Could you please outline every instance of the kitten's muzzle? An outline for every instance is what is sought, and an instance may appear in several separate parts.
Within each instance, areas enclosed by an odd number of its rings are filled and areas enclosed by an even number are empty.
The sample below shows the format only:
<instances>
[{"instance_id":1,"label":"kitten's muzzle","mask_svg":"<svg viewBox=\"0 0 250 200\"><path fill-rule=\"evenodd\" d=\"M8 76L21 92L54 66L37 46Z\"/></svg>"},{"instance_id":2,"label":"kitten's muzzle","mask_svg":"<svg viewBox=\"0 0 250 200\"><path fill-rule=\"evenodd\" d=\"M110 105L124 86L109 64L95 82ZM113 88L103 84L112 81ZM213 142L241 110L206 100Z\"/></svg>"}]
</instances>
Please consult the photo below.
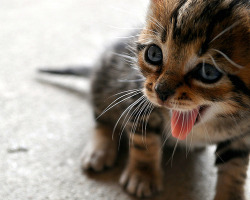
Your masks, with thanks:
<instances>
[{"instance_id":1,"label":"kitten's muzzle","mask_svg":"<svg viewBox=\"0 0 250 200\"><path fill-rule=\"evenodd\" d=\"M167 100L168 98L168 97L172 96L175 92L174 90L167 88L166 88L165 84L158 83L157 85L156 83L155 89L154 87L156 93L157 93L158 98L162 100L163 102Z\"/></svg>"}]
</instances>

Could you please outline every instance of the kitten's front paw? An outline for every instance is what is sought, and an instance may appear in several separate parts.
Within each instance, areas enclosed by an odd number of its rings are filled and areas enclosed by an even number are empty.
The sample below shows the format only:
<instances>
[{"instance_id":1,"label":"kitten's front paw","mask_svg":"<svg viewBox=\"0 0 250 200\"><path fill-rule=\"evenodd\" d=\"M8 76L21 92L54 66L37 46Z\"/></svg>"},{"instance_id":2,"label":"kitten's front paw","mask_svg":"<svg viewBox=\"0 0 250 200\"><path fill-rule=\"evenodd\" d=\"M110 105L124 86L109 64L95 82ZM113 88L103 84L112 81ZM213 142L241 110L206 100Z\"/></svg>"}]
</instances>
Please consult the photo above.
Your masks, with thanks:
<instances>
[{"instance_id":1,"label":"kitten's front paw","mask_svg":"<svg viewBox=\"0 0 250 200\"><path fill-rule=\"evenodd\" d=\"M120 179L120 183L129 194L134 195L141 198L144 197L150 197L155 194L161 191L162 191L162 174L161 170L152 173L147 170L143 171L132 170L130 169L126 169L123 173Z\"/></svg>"},{"instance_id":2,"label":"kitten's front paw","mask_svg":"<svg viewBox=\"0 0 250 200\"><path fill-rule=\"evenodd\" d=\"M105 167L112 167L114 164L116 159L117 153L117 149L115 144L111 142L104 144L94 145L92 144L87 146L84 150L82 156L82 169L85 170L89 170L91 169L98 172L104 170Z\"/></svg>"},{"instance_id":3,"label":"kitten's front paw","mask_svg":"<svg viewBox=\"0 0 250 200\"><path fill-rule=\"evenodd\" d=\"M217 196L213 199L215 200L246 200L246 197L245 199L244 194L235 192L229 195L228 194L222 195L215 195Z\"/></svg>"}]
</instances>

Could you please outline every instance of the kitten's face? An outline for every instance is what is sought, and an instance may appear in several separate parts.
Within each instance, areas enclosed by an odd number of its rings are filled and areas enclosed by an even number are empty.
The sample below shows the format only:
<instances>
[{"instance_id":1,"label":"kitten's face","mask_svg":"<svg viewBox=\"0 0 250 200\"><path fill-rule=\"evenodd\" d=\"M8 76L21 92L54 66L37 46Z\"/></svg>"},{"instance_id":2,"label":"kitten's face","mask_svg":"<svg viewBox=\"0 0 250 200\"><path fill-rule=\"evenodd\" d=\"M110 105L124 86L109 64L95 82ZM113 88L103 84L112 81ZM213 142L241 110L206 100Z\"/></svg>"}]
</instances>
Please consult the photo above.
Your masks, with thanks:
<instances>
[{"instance_id":1,"label":"kitten's face","mask_svg":"<svg viewBox=\"0 0 250 200\"><path fill-rule=\"evenodd\" d=\"M184 1L162 0L152 0L147 19L147 24L141 34L138 41L138 63L142 72L146 78L144 86L144 92L148 99L156 105L165 107L173 110L186 111L196 109L200 110L204 120L219 115L235 113L240 109L249 109L250 63L250 53L249 48L250 40L249 11L240 5L241 1L237 1L236 5L227 0L221 3L218 1L195 0Z\"/></svg>"}]
</instances>

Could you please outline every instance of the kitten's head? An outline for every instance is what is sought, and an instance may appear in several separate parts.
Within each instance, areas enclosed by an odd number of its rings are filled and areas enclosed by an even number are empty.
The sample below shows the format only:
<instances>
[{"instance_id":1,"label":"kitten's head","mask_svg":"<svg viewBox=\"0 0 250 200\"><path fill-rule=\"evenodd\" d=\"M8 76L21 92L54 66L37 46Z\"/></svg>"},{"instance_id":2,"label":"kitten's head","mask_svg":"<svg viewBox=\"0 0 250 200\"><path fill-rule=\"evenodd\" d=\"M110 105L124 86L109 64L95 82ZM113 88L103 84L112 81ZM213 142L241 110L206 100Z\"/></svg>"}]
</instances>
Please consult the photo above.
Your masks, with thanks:
<instances>
[{"instance_id":1,"label":"kitten's head","mask_svg":"<svg viewBox=\"0 0 250 200\"><path fill-rule=\"evenodd\" d=\"M204 120L208 119L217 115L222 115L234 113L241 109L249 109L250 65L250 37L249 0L213 0L209 1L203 0L151 0L151 4L147 17L146 25L140 35L137 48L138 52L138 64L142 73L146 78L144 86L144 93L151 102L158 106L162 106L173 110L184 111L190 111L195 109L201 111L207 110L207 114L203 115Z\"/></svg>"}]
</instances>

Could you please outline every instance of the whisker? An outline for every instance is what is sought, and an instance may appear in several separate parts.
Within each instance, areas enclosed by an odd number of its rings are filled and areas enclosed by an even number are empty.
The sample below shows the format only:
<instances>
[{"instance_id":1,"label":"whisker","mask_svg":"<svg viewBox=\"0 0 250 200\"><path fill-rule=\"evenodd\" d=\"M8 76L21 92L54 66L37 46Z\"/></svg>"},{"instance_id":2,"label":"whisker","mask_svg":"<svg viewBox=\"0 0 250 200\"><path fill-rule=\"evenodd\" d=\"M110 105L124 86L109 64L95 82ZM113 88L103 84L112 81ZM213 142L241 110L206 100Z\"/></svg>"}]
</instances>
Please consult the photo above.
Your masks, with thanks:
<instances>
[{"instance_id":1,"label":"whisker","mask_svg":"<svg viewBox=\"0 0 250 200\"><path fill-rule=\"evenodd\" d=\"M219 68L213 57L209 54L208 55L212 61L217 70L224 74L225 74L225 72Z\"/></svg>"},{"instance_id":2,"label":"whisker","mask_svg":"<svg viewBox=\"0 0 250 200\"><path fill-rule=\"evenodd\" d=\"M142 82L146 80L144 79L130 80L128 80L124 79L126 80L120 80L122 79L118 80L118 82Z\"/></svg>"},{"instance_id":3,"label":"whisker","mask_svg":"<svg viewBox=\"0 0 250 200\"><path fill-rule=\"evenodd\" d=\"M147 98L145 96L144 102L143 100L143 104L144 105L140 106L140 109L137 113L133 121L132 127L131 128L130 135L132 135L131 140L133 145L134 132L135 134L136 129L138 124L137 124L140 117L140 115L145 108L148 102Z\"/></svg>"},{"instance_id":4,"label":"whisker","mask_svg":"<svg viewBox=\"0 0 250 200\"><path fill-rule=\"evenodd\" d=\"M160 22L156 19L150 15L149 18L150 16L151 20L150 19L148 20L155 24L159 29L160 27L160 30L166 31L166 30Z\"/></svg>"},{"instance_id":5,"label":"whisker","mask_svg":"<svg viewBox=\"0 0 250 200\"><path fill-rule=\"evenodd\" d=\"M149 101L148 102L147 98L144 99L146 100L140 110L135 117L135 124L133 124L132 128L132 132L135 132L140 118L143 111L145 111L145 110L147 106Z\"/></svg>"},{"instance_id":6,"label":"whisker","mask_svg":"<svg viewBox=\"0 0 250 200\"><path fill-rule=\"evenodd\" d=\"M137 62L137 59L134 57L128 55L116 53L114 52L111 53L120 57L128 59L130 61Z\"/></svg>"},{"instance_id":7,"label":"whisker","mask_svg":"<svg viewBox=\"0 0 250 200\"><path fill-rule=\"evenodd\" d=\"M126 27L119 27L111 25L109 25L107 26L114 29L125 30L142 30L143 28L144 27L140 28Z\"/></svg>"},{"instance_id":8,"label":"whisker","mask_svg":"<svg viewBox=\"0 0 250 200\"><path fill-rule=\"evenodd\" d=\"M154 107L152 103L150 102L149 106L149 110L148 113L145 114L149 116L146 117L145 125L144 123L145 127L144 125L145 135L145 143L147 138L146 137L146 131L148 122L151 114L154 109ZM147 142L146 145L146 149L148 149L147 146Z\"/></svg>"},{"instance_id":9,"label":"whisker","mask_svg":"<svg viewBox=\"0 0 250 200\"><path fill-rule=\"evenodd\" d=\"M126 120L127 118L128 114L129 114L133 107L130 108L124 118L123 122L121 126L122 131L120 132L123 132L128 122L133 115L137 108L139 108L140 105L144 102L146 97L144 96L141 97L137 100L140 100L138 102L139 104L134 110L129 117L127 121ZM141 99L142 101L141 103L140 101ZM126 121L126 123L125 125L125 120Z\"/></svg>"},{"instance_id":10,"label":"whisker","mask_svg":"<svg viewBox=\"0 0 250 200\"><path fill-rule=\"evenodd\" d=\"M171 167L173 163L173 158L177 148L179 140L179 138L177 138L176 144L175 144L171 158L170 157L171 163ZM183 135L182 134L183 127L184 115L183 116L182 114L183 118L181 129L179 136ZM179 120L179 116L180 116L179 114L178 118Z\"/></svg>"},{"instance_id":11,"label":"whisker","mask_svg":"<svg viewBox=\"0 0 250 200\"><path fill-rule=\"evenodd\" d=\"M188 152L187 153L187 157L189 153L191 150L192 143L193 137L193 133L194 135L193 131L193 127L191 131L191 138ZM194 111L193 109L191 114L192 120L192 124L193 122L193 111Z\"/></svg>"},{"instance_id":12,"label":"whisker","mask_svg":"<svg viewBox=\"0 0 250 200\"><path fill-rule=\"evenodd\" d=\"M142 133L141 131L142 136L142 140L144 145L147 146L143 137L144 135L143 130L144 132L144 127L143 129L146 117L147 114L150 108L150 103L148 100L145 107L144 107L142 112L141 113L141 117L139 121L139 122L141 125Z\"/></svg>"},{"instance_id":13,"label":"whisker","mask_svg":"<svg viewBox=\"0 0 250 200\"><path fill-rule=\"evenodd\" d=\"M123 122L121 126L120 137L121 139L121 136L125 129L127 125L130 121L131 118L134 114L139 109L142 103L143 104L145 102L145 98L147 97L143 96L138 99L136 104L139 103L135 109L133 111L127 119L127 117L130 112L134 106L131 107L128 111L125 117L124 118ZM117 124L115 127L116 129ZM125 122L126 120L126 124ZM143 102L140 102L141 101Z\"/></svg>"},{"instance_id":14,"label":"whisker","mask_svg":"<svg viewBox=\"0 0 250 200\"><path fill-rule=\"evenodd\" d=\"M121 39L127 39L136 38L140 35L134 35L130 36L122 36L116 37L114 38Z\"/></svg>"},{"instance_id":15,"label":"whisker","mask_svg":"<svg viewBox=\"0 0 250 200\"><path fill-rule=\"evenodd\" d=\"M185 120L185 121L187 125L187 129L189 130L188 116L187 115L187 120ZM186 137L186 146L185 144L186 148L186 159L187 157L187 152L188 148L186 147L188 146L187 143L187 138L189 137ZM192 117L191 115L191 119L193 123ZM192 111L193 111L193 110L192 109ZM192 112L191 113L192 115Z\"/></svg>"},{"instance_id":16,"label":"whisker","mask_svg":"<svg viewBox=\"0 0 250 200\"><path fill-rule=\"evenodd\" d=\"M241 69L244 67L240 65L231 60L228 56L219 50L215 49L210 49L217 52L223 56L226 60L236 67Z\"/></svg>"},{"instance_id":17,"label":"whisker","mask_svg":"<svg viewBox=\"0 0 250 200\"><path fill-rule=\"evenodd\" d=\"M225 29L211 40L210 43L211 43L224 34L239 24L241 22L235 22L234 24L230 26Z\"/></svg>"},{"instance_id":18,"label":"whisker","mask_svg":"<svg viewBox=\"0 0 250 200\"><path fill-rule=\"evenodd\" d=\"M112 97L117 96L117 95L126 93L134 91L142 91L139 89L131 89L133 90L128 90L117 93L107 98L108 99Z\"/></svg>"},{"instance_id":19,"label":"whisker","mask_svg":"<svg viewBox=\"0 0 250 200\"><path fill-rule=\"evenodd\" d=\"M139 92L132 92L132 95L128 97L127 97L124 99L123 99L116 103L115 102L125 96L129 95L130 94L126 94L121 97L120 97L115 100L101 113L96 119L98 119L109 110L116 106L117 105L133 97L134 96L135 96L141 93L141 91ZM113 104L115 105L112 105Z\"/></svg>"},{"instance_id":20,"label":"whisker","mask_svg":"<svg viewBox=\"0 0 250 200\"><path fill-rule=\"evenodd\" d=\"M128 96L129 95L140 93L143 91L140 90L134 90L136 91L126 92L127 93L123 95L119 97L118 97L106 107L106 108L102 111L105 112L114 104L117 102L117 103L121 102L120 101L118 102L117 101L123 98L124 97ZM120 93L116 94L118 95L113 95L110 97L108 99L112 97L112 96L116 96L123 93L124 92Z\"/></svg>"},{"instance_id":21,"label":"whisker","mask_svg":"<svg viewBox=\"0 0 250 200\"><path fill-rule=\"evenodd\" d=\"M173 130L176 126L178 122L179 118L181 114L180 111L176 111L178 112L178 117L173 127L172 126Z\"/></svg>"},{"instance_id":22,"label":"whisker","mask_svg":"<svg viewBox=\"0 0 250 200\"><path fill-rule=\"evenodd\" d=\"M116 37L114 38L121 39L125 39L138 38L140 36L146 36L155 37L155 35L150 34L146 34L142 33L140 34L128 36L122 36Z\"/></svg>"},{"instance_id":23,"label":"whisker","mask_svg":"<svg viewBox=\"0 0 250 200\"><path fill-rule=\"evenodd\" d=\"M168 130L165 138L162 144L161 149L163 149L167 141L171 136L172 135L171 132L171 128L168 128ZM169 124L168 126L170 126Z\"/></svg>"},{"instance_id":24,"label":"whisker","mask_svg":"<svg viewBox=\"0 0 250 200\"><path fill-rule=\"evenodd\" d=\"M134 107L138 102L142 100L143 96L142 96L134 102L125 109L118 119L113 129L112 138L113 140L114 136L114 135L116 128L117 127L119 122L123 116L129 109ZM118 149L119 149L120 145L121 135L123 134L120 134L120 137Z\"/></svg>"},{"instance_id":25,"label":"whisker","mask_svg":"<svg viewBox=\"0 0 250 200\"><path fill-rule=\"evenodd\" d=\"M149 38L143 38L145 39L141 39L137 42L141 42L145 44L145 45L150 44L151 44L155 41L153 39Z\"/></svg>"},{"instance_id":26,"label":"whisker","mask_svg":"<svg viewBox=\"0 0 250 200\"><path fill-rule=\"evenodd\" d=\"M162 145L160 149L162 150L164 147L167 141L171 135L171 121L167 122L167 123L162 132L163 138L165 135L165 139L163 141ZM166 131L166 135L165 133Z\"/></svg>"}]
</instances>

